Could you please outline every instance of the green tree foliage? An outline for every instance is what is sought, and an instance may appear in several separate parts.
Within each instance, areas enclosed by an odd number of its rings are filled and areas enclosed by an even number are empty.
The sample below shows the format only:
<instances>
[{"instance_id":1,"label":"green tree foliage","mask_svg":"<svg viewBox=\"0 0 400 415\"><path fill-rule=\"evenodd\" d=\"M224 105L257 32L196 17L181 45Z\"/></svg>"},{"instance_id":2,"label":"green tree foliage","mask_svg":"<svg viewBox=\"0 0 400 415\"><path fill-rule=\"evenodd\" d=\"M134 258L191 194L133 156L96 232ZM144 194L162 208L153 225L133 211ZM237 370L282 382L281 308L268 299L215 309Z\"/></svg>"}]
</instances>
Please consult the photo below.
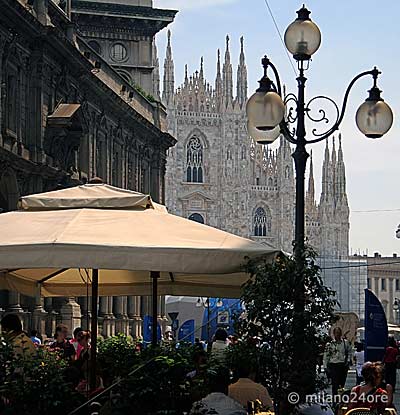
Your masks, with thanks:
<instances>
[{"instance_id":1,"label":"green tree foliage","mask_svg":"<svg viewBox=\"0 0 400 415\"><path fill-rule=\"evenodd\" d=\"M5 340L0 340L0 413L6 415L19 415L23 414L40 415L54 414L63 415L80 405L84 401L84 397L77 393L74 389L67 364L57 353L48 351L40 348L34 356L15 356L11 345Z\"/></svg>"},{"instance_id":2,"label":"green tree foliage","mask_svg":"<svg viewBox=\"0 0 400 415\"><path fill-rule=\"evenodd\" d=\"M181 345L178 350L173 346L166 346L154 348L149 348L143 351L140 356L140 360L134 368L139 369L131 376L130 376L115 389L116 397L112 405L111 413L116 415L131 414L134 407L144 414L163 414L176 415L189 410L191 406L191 385L186 376L193 368L192 358L193 350L192 346Z\"/></svg>"},{"instance_id":3,"label":"green tree foliage","mask_svg":"<svg viewBox=\"0 0 400 415\"><path fill-rule=\"evenodd\" d=\"M133 339L122 334L118 334L118 335L99 340L97 360L101 375L106 386L117 378L126 376L140 361L140 359L136 350L136 345Z\"/></svg>"},{"instance_id":4,"label":"green tree foliage","mask_svg":"<svg viewBox=\"0 0 400 415\"><path fill-rule=\"evenodd\" d=\"M307 247L304 257L304 269L303 278L305 289L305 308L303 316L304 332L307 361L299 362L294 361L295 349L303 345L295 344L294 337L296 320L294 312L295 292L294 288L299 280L296 274L296 264L293 258L281 255L273 263L261 262L249 262L247 271L253 276L244 287L242 298L246 310L245 314L237 322L237 330L244 341L252 341L257 337L261 356L258 367L262 377L262 381L268 389L278 406L284 405L287 401L287 395L291 392L290 385L301 384L302 390L295 390L301 397L308 393L312 393L322 387L322 380L317 377L315 369L321 356L330 324L334 321L334 310L337 304L334 291L324 286L320 273L320 269L315 262L315 253Z\"/></svg>"}]
</instances>

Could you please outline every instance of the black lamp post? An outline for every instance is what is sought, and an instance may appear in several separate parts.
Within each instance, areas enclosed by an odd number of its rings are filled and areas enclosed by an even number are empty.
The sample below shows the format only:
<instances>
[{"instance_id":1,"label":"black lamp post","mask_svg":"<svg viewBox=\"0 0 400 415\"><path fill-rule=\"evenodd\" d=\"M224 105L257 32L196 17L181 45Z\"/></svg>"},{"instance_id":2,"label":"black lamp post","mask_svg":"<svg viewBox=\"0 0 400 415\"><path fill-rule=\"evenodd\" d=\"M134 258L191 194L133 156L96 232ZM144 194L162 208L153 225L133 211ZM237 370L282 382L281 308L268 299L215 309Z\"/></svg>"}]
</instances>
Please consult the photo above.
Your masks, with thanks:
<instances>
[{"instance_id":1,"label":"black lamp post","mask_svg":"<svg viewBox=\"0 0 400 415\"><path fill-rule=\"evenodd\" d=\"M383 136L391 127L393 120L392 110L382 99L377 84L377 78L380 73L376 68L361 73L353 78L346 90L341 110L331 98L320 95L306 101L305 92L306 77L305 72L308 68L312 56L319 48L321 41L321 34L319 28L310 18L310 11L303 5L296 20L290 24L285 33L285 43L287 48L297 62L298 70L297 82L298 86L297 96L292 93L283 96L278 71L272 62L265 56L262 60L264 75L259 82L260 86L247 102L248 129L249 135L260 144L271 144L281 133L288 141L296 146L293 156L295 164L296 180L295 229L294 253L297 283L295 287L294 320L294 339L296 346L294 353L294 364L297 365L298 373L304 370L310 372L310 358L307 354L307 340L305 336L305 310L306 300L303 273L305 265L304 251L305 237L305 170L309 155L305 145L321 142L337 131L343 119L350 91L356 81L364 76L372 76L373 84L367 99L359 108L356 115L357 126L364 135L374 139ZM315 128L311 130L311 139L307 138L305 121L329 123L325 110L320 108L318 116L313 116L311 106L318 100L326 100L334 106L336 118L332 125L325 132L318 132ZM292 391L301 392L301 377L293 386ZM270 79L267 73L270 67L275 79Z\"/></svg>"}]
</instances>

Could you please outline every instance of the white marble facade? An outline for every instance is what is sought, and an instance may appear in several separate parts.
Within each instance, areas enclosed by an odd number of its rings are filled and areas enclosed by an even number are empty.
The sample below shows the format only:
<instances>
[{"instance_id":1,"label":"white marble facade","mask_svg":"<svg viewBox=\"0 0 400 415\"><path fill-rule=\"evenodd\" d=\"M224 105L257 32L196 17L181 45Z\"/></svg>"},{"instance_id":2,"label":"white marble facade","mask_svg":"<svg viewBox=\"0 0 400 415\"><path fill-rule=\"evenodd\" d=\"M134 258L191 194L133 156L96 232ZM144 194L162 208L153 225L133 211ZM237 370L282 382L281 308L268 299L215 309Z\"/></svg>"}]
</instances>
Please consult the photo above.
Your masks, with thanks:
<instances>
[{"instance_id":1,"label":"white marble facade","mask_svg":"<svg viewBox=\"0 0 400 415\"><path fill-rule=\"evenodd\" d=\"M247 71L242 37L236 80L236 91L234 91L233 72L229 47L228 35L223 63L218 49L217 56L217 74L213 86L204 77L203 59L201 58L200 69L189 75L186 66L184 82L175 89L174 70L170 33L168 33L168 43L164 64L162 100L167 107L169 131L179 142L169 150L166 178L166 204L171 212L246 237L263 242L268 242L286 251L291 252L294 232L294 207L295 201L294 164L291 156L292 150L287 141L281 136L277 150L272 150L268 147L254 144L248 135L245 108L247 97ZM349 243L349 211L346 192L345 170L340 135L338 143L330 151L327 145L323 166L322 193L318 204L315 199L313 168L312 161L306 200L307 219L307 234L310 242L322 256L347 259Z\"/></svg>"}]
</instances>

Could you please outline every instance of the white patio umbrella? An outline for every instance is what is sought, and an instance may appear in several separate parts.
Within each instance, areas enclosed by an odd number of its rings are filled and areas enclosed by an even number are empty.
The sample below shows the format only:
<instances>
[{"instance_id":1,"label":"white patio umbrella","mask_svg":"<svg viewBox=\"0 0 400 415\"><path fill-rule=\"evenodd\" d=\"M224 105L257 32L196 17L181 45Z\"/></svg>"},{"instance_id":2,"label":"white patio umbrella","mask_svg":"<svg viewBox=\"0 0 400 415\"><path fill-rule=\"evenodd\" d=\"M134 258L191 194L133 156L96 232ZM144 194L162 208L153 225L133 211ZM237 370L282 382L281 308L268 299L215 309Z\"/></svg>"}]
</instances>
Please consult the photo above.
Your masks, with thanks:
<instances>
[{"instance_id":1,"label":"white patio umbrella","mask_svg":"<svg viewBox=\"0 0 400 415\"><path fill-rule=\"evenodd\" d=\"M232 297L240 296L240 286L249 278L242 269L248 259L262 257L272 260L279 250L168 213L164 207L155 203L147 195L102 184L89 184L68 189L23 197L20 202L20 211L0 214L0 288L15 289L31 296L41 290L42 295L53 296L57 295L70 296L85 295L88 282L92 284L92 342L95 350L97 330L97 307L99 291L101 295L150 294L151 284L154 300L158 294L227 296ZM153 315L157 315L157 303L153 300ZM156 341L156 330L153 326L153 336ZM145 276L150 272L152 281ZM158 279L162 288L158 291ZM152 324L157 325L155 317Z\"/></svg>"}]
</instances>

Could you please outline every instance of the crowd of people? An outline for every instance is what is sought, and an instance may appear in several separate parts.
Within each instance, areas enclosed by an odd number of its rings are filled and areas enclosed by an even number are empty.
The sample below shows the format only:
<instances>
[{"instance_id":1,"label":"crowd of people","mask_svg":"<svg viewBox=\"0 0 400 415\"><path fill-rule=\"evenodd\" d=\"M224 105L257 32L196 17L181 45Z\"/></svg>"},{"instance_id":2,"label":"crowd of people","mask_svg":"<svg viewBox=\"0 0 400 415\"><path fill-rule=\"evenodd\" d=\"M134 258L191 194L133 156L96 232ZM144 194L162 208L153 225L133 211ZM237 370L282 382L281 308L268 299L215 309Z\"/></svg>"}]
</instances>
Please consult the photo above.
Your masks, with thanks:
<instances>
[{"instance_id":1,"label":"crowd of people","mask_svg":"<svg viewBox=\"0 0 400 415\"><path fill-rule=\"evenodd\" d=\"M88 393L88 384L90 357L90 331L85 331L79 327L74 330L72 339L68 339L68 327L63 324L57 324L54 335L54 339L46 344L42 344L42 340L38 337L38 331L32 330L29 337L23 330L21 322L18 316L14 314L7 314L1 321L1 330L3 337L13 346L14 355L18 357L28 357L32 356L36 353L38 348L46 348L59 354L60 358L64 359L69 363L68 380L72 382L78 391L84 393ZM99 381L100 387L102 382Z\"/></svg>"},{"instance_id":2,"label":"crowd of people","mask_svg":"<svg viewBox=\"0 0 400 415\"><path fill-rule=\"evenodd\" d=\"M240 343L237 337L228 335L224 328L218 328L213 337L213 341L208 345L198 339L195 340L193 358L193 369L186 374L186 380L194 385L198 379L207 379L209 393L204 396L198 396L193 405L190 414L195 415L211 413L225 415L241 415L247 414L251 405L257 405L264 410L274 410L274 404L267 389L258 380L258 366L249 360L233 363L227 359L228 346ZM394 338L390 337L382 362L365 362L363 343L357 343L353 346L348 340L343 337L341 328L335 327L332 340L326 344L323 360L324 370L332 385L332 396L343 394L349 368L354 364L356 371L356 385L351 389L347 403L347 409L360 408L368 408L378 413L383 413L385 408L393 407L393 396L396 386L396 372L400 362L399 348ZM31 356L40 348L47 348L58 353L60 357L69 363L69 380L73 382L77 391L88 394L89 372L91 352L90 345L91 333L79 327L74 329L72 339L68 338L69 330L66 325L60 324L56 327L53 340L44 345L36 330L31 331L30 336L23 331L21 321L16 314L8 314L1 321L2 334L13 347L15 356ZM302 410L303 414L331 414L333 408L325 408L321 411L322 405L320 401L317 405L309 405ZM207 370L211 361L216 369L212 372ZM97 380L98 391L103 387L101 379Z\"/></svg>"},{"instance_id":3,"label":"crowd of people","mask_svg":"<svg viewBox=\"0 0 400 415\"><path fill-rule=\"evenodd\" d=\"M382 361L375 362L365 361L365 357L364 346L362 342L356 342L354 350L352 345L348 340L343 337L341 329L337 326L333 331L333 337L332 341L328 342L325 348L323 363L326 374L332 385L332 397L338 396L339 391L344 392L348 373L350 366L354 363L356 371L356 385L351 390L349 395L346 400L345 398L347 409L362 408L367 408L375 412L380 414L384 412L386 408L394 408L393 397L396 385L396 374L400 361L400 357L399 348L396 341L393 337L389 337L387 346Z\"/></svg>"}]
</instances>

